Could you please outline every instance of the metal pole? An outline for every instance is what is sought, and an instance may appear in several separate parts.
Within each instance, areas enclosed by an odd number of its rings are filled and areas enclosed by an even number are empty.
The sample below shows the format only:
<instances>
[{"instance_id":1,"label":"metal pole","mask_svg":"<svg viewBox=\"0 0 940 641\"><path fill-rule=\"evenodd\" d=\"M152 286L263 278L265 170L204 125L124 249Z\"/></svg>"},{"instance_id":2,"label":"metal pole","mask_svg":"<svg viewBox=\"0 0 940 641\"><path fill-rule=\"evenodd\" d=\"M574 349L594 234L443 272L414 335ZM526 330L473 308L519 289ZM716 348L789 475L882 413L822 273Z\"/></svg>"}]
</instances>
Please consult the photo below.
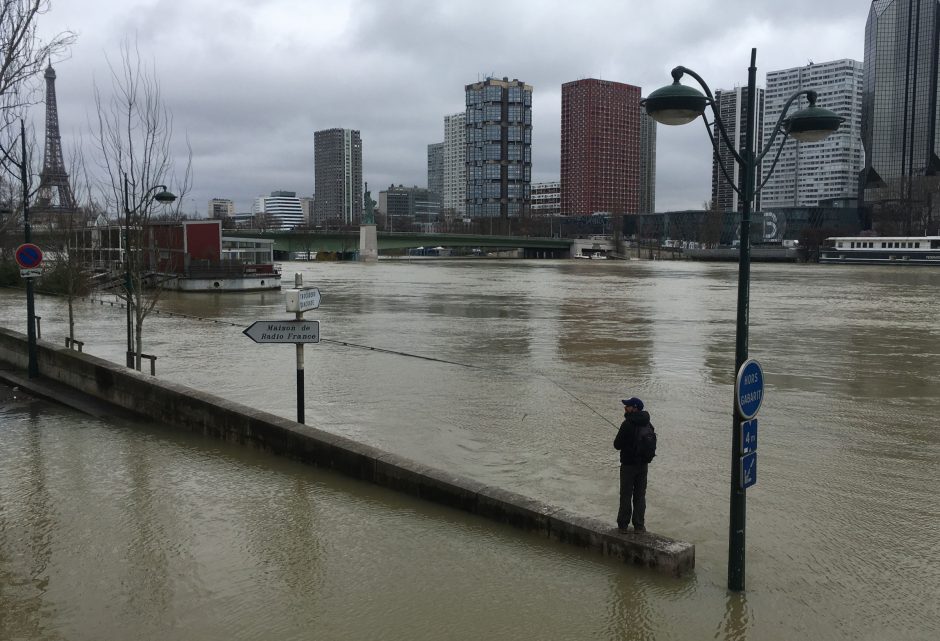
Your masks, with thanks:
<instances>
[{"instance_id":1,"label":"metal pole","mask_svg":"<svg viewBox=\"0 0 940 641\"><path fill-rule=\"evenodd\" d=\"M295 343L296 357L296 374L297 396L297 422L304 425L304 347L303 343ZM303 286L302 276L299 272L295 274L295 287L299 289ZM300 321L303 320L303 312L299 311L295 313L296 320Z\"/></svg>"},{"instance_id":2,"label":"metal pole","mask_svg":"<svg viewBox=\"0 0 940 641\"><path fill-rule=\"evenodd\" d=\"M133 344L132 290L131 284L130 265L130 211L128 201L128 180L127 173L124 171L124 188L123 199L125 217L124 244L125 279L126 305L126 327L127 337L126 366L134 369L135 363Z\"/></svg>"},{"instance_id":3,"label":"metal pole","mask_svg":"<svg viewBox=\"0 0 940 641\"><path fill-rule=\"evenodd\" d=\"M734 380L748 356L749 286L750 252L749 241L750 214L753 196L755 165L755 156L753 149L756 107L756 49L752 49L748 78L747 115L741 181L742 210L739 245L739 270ZM743 591L745 584L745 549L746 497L745 490L741 487L740 470L741 451L739 438L741 419L733 400L732 458L731 466L728 574L728 590Z\"/></svg>"},{"instance_id":4,"label":"metal pole","mask_svg":"<svg viewBox=\"0 0 940 641\"><path fill-rule=\"evenodd\" d=\"M36 337L34 291L33 277L27 277L26 282L27 313L28 363L28 378L35 378L39 376ZM31 242L31 226L29 222L29 204L28 162L24 122L21 118L21 177L23 201L24 236L26 244Z\"/></svg>"}]
</instances>

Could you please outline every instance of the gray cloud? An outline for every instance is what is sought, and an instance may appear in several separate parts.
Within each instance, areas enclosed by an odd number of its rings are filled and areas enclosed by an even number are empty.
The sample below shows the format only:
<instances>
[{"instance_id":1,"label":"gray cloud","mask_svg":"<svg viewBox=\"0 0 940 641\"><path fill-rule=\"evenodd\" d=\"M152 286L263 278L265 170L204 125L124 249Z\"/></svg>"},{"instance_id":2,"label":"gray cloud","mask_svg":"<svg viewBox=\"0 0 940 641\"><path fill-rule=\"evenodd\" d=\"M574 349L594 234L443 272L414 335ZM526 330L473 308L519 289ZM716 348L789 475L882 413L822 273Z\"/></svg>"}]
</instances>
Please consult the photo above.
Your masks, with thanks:
<instances>
[{"instance_id":1,"label":"gray cloud","mask_svg":"<svg viewBox=\"0 0 940 641\"><path fill-rule=\"evenodd\" d=\"M313 192L313 131L334 126L362 130L365 177L374 193L392 183L425 184L427 144L443 140L443 116L463 109L463 86L491 74L521 79L533 85L533 175L536 180L558 179L561 83L580 78L598 77L640 85L646 93L669 82L669 70L679 63L696 69L715 89L745 84L751 46L758 47L759 83L766 71L839 58L861 58L868 5L848 0L827 2L711 1L661 0L655 3L585 1L574 3L557 1L343 0L187 0L98 0L93 7L54 0L52 11L41 20L46 34L72 28L80 36L68 59L56 62L58 105L64 146L77 144L80 132L88 145L88 122L94 119L93 84L107 85L107 55L115 59L121 39L136 36L143 56L154 62L166 102L173 111L178 148L183 153L187 135L193 150L195 184L189 209L204 212L209 197L230 197L245 211L253 198L276 189L289 189L305 195ZM658 141L657 202L659 210L700 206L710 195L711 149L701 125L681 128L660 127ZM41 105L32 115L41 129Z\"/></svg>"}]
</instances>

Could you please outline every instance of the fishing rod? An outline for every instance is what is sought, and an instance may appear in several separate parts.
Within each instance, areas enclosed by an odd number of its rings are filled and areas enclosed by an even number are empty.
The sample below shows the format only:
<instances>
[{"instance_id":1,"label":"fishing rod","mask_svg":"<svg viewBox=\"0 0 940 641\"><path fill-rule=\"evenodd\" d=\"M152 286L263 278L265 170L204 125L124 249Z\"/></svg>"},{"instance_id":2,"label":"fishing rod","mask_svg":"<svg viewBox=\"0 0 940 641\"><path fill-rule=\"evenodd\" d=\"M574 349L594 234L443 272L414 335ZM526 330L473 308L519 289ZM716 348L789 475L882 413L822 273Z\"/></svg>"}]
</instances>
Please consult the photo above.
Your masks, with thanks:
<instances>
[{"instance_id":1,"label":"fishing rod","mask_svg":"<svg viewBox=\"0 0 940 641\"><path fill-rule=\"evenodd\" d=\"M344 347L366 350L390 355L410 358L484 371L498 372L515 376L523 376L522 372L510 368L482 366L406 352L398 350L367 345L341 340L320 338L320 342L333 344ZM534 374L538 377L550 383L605 422L613 427L618 428L617 424L611 421L592 406L567 388L550 377L536 370L526 370L525 375ZM242 329L244 324L235 322L165 311L155 307L152 313L169 318L174 317L235 327ZM108 304L112 307L124 308L124 304L119 299L111 300L89 296L82 296L75 299L102 305ZM58 296L63 295L50 292L40 292L47 295Z\"/></svg>"}]
</instances>

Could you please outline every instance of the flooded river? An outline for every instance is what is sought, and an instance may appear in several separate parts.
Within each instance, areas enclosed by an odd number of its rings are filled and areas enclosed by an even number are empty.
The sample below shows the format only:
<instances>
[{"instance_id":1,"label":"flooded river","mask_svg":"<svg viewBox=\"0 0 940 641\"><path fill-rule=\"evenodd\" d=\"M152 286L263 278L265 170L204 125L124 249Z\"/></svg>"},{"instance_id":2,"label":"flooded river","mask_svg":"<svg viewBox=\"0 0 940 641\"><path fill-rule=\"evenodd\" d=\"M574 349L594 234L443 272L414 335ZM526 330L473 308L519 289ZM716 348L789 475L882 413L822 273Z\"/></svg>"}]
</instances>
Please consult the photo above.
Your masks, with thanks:
<instances>
[{"instance_id":1,"label":"flooded river","mask_svg":"<svg viewBox=\"0 0 940 641\"><path fill-rule=\"evenodd\" d=\"M0 638L124 639L128 638L519 639L933 639L940 630L940 269L755 264L752 271L750 352L763 366L768 387L760 416L758 484L748 491L747 593L733 596L725 591L737 265L666 261L470 261L284 264L285 283L296 270L321 289L321 344L306 347L306 422L429 464L612 522L617 506L617 458L611 443L625 396L643 398L659 433L659 454L651 466L647 528L696 544L697 571L685 580L669 579L283 460L146 425L105 425L48 405L7 397L0 406ZM145 325L145 351L158 355L157 375L290 418L296 416L294 347L254 344L240 332L253 321L288 318L280 293L233 295L164 295ZM124 311L106 304L79 302L77 335L90 353L123 363ZM65 335L64 301L40 295L43 337L61 344ZM25 331L23 292L1 290L0 324Z\"/></svg>"}]
</instances>

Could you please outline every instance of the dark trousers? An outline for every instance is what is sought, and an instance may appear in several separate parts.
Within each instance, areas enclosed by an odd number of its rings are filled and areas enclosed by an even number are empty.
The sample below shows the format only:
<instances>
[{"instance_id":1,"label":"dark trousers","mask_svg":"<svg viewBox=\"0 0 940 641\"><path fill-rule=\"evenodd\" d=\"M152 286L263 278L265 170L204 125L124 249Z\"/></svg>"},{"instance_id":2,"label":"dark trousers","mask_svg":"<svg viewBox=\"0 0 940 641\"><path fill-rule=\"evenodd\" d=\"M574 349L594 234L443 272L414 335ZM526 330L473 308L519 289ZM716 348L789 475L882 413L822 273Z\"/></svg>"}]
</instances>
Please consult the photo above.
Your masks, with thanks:
<instances>
[{"instance_id":1,"label":"dark trousers","mask_svg":"<svg viewBox=\"0 0 940 641\"><path fill-rule=\"evenodd\" d=\"M645 527L646 493L647 487L648 465L644 464L632 465L621 464L620 471L620 503L617 522L619 528L624 529L628 527L631 521L631 515L634 527Z\"/></svg>"}]
</instances>

